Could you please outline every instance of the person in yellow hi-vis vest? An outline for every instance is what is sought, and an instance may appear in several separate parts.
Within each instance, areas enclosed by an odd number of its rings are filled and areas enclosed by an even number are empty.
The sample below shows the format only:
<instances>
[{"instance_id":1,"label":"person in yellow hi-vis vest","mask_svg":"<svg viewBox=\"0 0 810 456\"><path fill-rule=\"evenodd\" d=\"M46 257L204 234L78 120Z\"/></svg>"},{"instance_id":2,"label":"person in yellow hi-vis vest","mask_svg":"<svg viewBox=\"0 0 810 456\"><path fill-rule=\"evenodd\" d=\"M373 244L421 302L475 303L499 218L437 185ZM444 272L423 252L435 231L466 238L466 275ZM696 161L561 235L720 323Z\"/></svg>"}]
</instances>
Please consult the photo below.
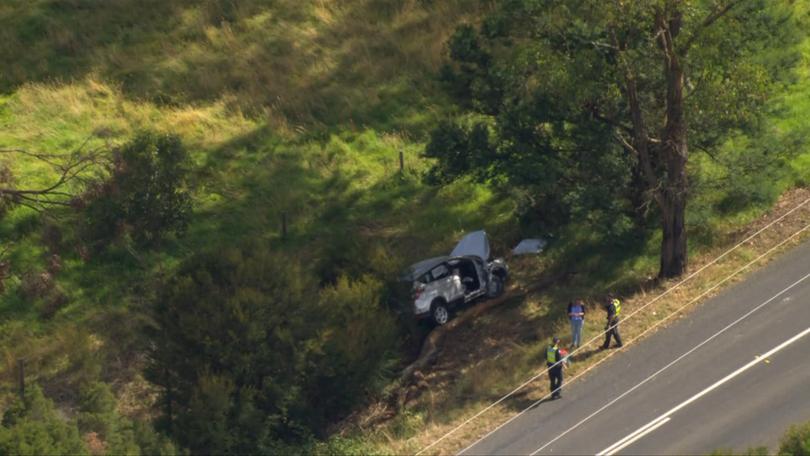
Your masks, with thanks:
<instances>
[{"instance_id":1,"label":"person in yellow hi-vis vest","mask_svg":"<svg viewBox=\"0 0 810 456\"><path fill-rule=\"evenodd\" d=\"M546 357L550 383L551 398L556 399L561 398L561 391L563 380L563 369L564 359L560 352L559 345L560 339L555 336L552 340L552 344L547 347L546 353Z\"/></svg>"},{"instance_id":2,"label":"person in yellow hi-vis vest","mask_svg":"<svg viewBox=\"0 0 810 456\"><path fill-rule=\"evenodd\" d=\"M609 349L611 337L615 339L617 348L623 345L619 331L618 325L621 312L621 301L617 298L609 294L606 300L605 307L607 313L606 336L605 341L601 348L604 349Z\"/></svg>"}]
</instances>

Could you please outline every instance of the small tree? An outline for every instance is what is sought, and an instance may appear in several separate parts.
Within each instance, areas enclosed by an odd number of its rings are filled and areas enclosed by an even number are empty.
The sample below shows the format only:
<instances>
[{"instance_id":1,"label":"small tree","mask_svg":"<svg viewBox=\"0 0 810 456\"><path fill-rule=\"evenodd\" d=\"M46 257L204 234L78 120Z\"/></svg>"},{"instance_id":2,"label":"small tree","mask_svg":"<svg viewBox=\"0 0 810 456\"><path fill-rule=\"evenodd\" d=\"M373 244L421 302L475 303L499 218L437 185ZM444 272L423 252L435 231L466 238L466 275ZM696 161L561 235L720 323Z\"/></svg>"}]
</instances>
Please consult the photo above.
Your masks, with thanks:
<instances>
[{"instance_id":1,"label":"small tree","mask_svg":"<svg viewBox=\"0 0 810 456\"><path fill-rule=\"evenodd\" d=\"M178 136L145 132L137 135L132 141L115 151L109 179L98 183L86 196L89 201L86 208L88 221L86 232L92 240L105 243L124 233L130 234L135 242L146 247L156 245L167 233L182 234L187 227L191 211L191 198L186 183L190 158Z\"/></svg>"}]
</instances>

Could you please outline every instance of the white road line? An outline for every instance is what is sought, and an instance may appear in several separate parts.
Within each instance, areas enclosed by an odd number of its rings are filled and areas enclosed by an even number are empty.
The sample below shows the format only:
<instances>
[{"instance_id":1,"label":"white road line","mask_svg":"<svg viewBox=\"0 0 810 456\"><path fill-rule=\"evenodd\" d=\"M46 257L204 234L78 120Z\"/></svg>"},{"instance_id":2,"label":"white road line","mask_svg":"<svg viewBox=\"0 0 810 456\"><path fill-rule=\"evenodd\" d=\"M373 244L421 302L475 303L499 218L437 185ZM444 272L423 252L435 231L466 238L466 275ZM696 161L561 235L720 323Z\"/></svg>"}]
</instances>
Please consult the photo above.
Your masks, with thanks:
<instances>
[{"instance_id":1,"label":"white road line","mask_svg":"<svg viewBox=\"0 0 810 456\"><path fill-rule=\"evenodd\" d=\"M767 300L746 313L731 323L657 371L595 411L552 439L536 450L529 456L533 456L563 437L578 427L645 384L687 356L703 347L706 344L771 302L810 277L810 272L803 277ZM536 404L536 403L523 411L521 414Z\"/></svg>"},{"instance_id":2,"label":"white road line","mask_svg":"<svg viewBox=\"0 0 810 456\"><path fill-rule=\"evenodd\" d=\"M756 356L755 359L719 380L710 386L640 428L636 431L623 439L597 454L597 456L609 456L614 454L628 446L661 425L664 421L668 421L674 413L684 408L747 370L810 333L810 327L801 332L769 351L761 355ZM635 434L635 438L627 439ZM651 428L650 426L656 423L659 423ZM643 432L646 428L647 432ZM642 431L641 435L638 431Z\"/></svg>"},{"instance_id":3,"label":"white road line","mask_svg":"<svg viewBox=\"0 0 810 456\"><path fill-rule=\"evenodd\" d=\"M715 264L720 260L794 212L798 210L810 201L810 197L760 229L693 273L625 317L625 322L652 304L667 295L711 266ZM417 452L415 456L419 456L485 413L509 398L547 372L547 368L541 370L535 375L502 397L482 409ZM527 409L512 417L487 433L458 453L462 454L523 414ZM580 351L593 342L604 336L605 332L602 332L571 352L572 356ZM613 352L579 375L582 375L606 359L611 357L617 352ZM808 228L806 227L787 239L792 238ZM769 253L776 248L773 248L766 253ZM778 245L785 244L786 240Z\"/></svg>"},{"instance_id":4,"label":"white road line","mask_svg":"<svg viewBox=\"0 0 810 456\"><path fill-rule=\"evenodd\" d=\"M653 421L646 426L639 429L645 429L640 434L635 435L630 439L623 442L618 442L609 448L596 455L599 456L603 456L612 455L618 452L652 432L667 422L671 420L670 416L665 418ZM654 425L650 426L648 425L655 423Z\"/></svg>"},{"instance_id":5,"label":"white road line","mask_svg":"<svg viewBox=\"0 0 810 456\"><path fill-rule=\"evenodd\" d=\"M624 444L628 441L635 438L640 434L646 435L648 430L659 422L661 419L659 416L659 418L648 423L629 434L622 439L612 445L595 456L600 456L605 453L609 452L613 450L617 447Z\"/></svg>"}]
</instances>

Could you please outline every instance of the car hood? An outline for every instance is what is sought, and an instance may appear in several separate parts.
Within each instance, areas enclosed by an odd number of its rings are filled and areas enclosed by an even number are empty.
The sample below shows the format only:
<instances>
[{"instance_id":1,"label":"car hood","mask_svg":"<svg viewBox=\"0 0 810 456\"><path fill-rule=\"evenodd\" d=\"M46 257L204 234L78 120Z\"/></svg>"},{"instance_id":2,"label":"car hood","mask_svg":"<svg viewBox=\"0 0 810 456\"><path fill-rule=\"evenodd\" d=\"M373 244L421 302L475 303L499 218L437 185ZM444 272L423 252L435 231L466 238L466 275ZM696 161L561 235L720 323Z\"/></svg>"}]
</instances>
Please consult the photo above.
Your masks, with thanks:
<instances>
[{"instance_id":1,"label":"car hood","mask_svg":"<svg viewBox=\"0 0 810 456\"><path fill-rule=\"evenodd\" d=\"M463 237L452 251L451 256L453 257L468 256L476 256L480 258L485 262L489 260L490 256L490 248L487 235L485 231L481 230L479 231L471 232Z\"/></svg>"}]
</instances>

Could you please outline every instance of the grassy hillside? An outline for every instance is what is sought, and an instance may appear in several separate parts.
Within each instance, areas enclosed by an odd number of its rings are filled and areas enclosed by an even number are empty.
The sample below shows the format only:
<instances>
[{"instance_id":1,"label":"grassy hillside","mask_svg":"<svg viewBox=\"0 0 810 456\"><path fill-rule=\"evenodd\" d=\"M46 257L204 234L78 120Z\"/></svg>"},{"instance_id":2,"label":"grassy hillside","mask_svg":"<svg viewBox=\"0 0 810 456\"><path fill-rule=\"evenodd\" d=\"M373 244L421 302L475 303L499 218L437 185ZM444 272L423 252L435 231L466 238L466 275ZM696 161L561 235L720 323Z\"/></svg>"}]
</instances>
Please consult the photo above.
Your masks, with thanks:
<instances>
[{"instance_id":1,"label":"grassy hillside","mask_svg":"<svg viewBox=\"0 0 810 456\"><path fill-rule=\"evenodd\" d=\"M197 2L173 2L116 0L100 6L92 0L50 1L6 1L0 10L4 60L19 62L3 75L0 87L5 91L13 90L22 84L85 79L90 76L117 83L125 97L171 105L226 100L231 104L299 132L314 125L325 126L376 124L395 130L424 127L436 110L432 98L436 93L423 90L433 84L425 75L436 70L441 61L444 42L459 21L476 17L483 9L481 1L463 0L445 2L405 1L252 1L208 0Z\"/></svg>"},{"instance_id":2,"label":"grassy hillside","mask_svg":"<svg viewBox=\"0 0 810 456\"><path fill-rule=\"evenodd\" d=\"M192 154L194 213L187 235L169 242L157 251L139 252L124 243L88 257L77 229L82 220L68 210L40 214L20 206L0 219L3 259L11 266L0 302L3 361L0 366L1 404L14 397L17 359L27 359L28 383L38 382L68 410L76 401L79 385L97 378L113 384L124 405L134 413L146 412L139 370L143 342L140 331L144 316L143 288L157 275L166 275L191 253L252 239L279 240L282 214L287 216L290 236L279 248L298 254L327 280L340 274L395 273L406 263L450 248L455 238L466 230L483 227L497 232L510 229L514 203L483 186L463 182L441 189L425 187L418 176L430 165L419 158L426 131L446 109L432 75L442 57L442 44L456 23L479 12L478 2L443 2L434 6L417 2L239 2L142 2L138 1L88 2L5 2L0 8L3 59L17 63L0 75L0 143L2 147L57 154L121 144L141 129L178 133ZM30 299L20 289L46 266L51 253L58 253L62 264L54 279L65 300L55 309ZM18 182L30 187L44 186L56 177L52 169L29 157L5 154L1 159ZM55 252L47 244L55 231L59 241ZM406 172L399 173L399 152L404 154Z\"/></svg>"},{"instance_id":3,"label":"grassy hillside","mask_svg":"<svg viewBox=\"0 0 810 456\"><path fill-rule=\"evenodd\" d=\"M0 70L0 147L65 155L78 148L113 148L145 128L180 135L194 162L190 185L195 207L186 236L169 239L160 249L141 251L126 241L89 255L80 234L81 216L67 208L43 214L21 206L0 217L0 261L10 265L0 297L0 412L10 404L16 392L17 360L26 359L27 381L41 386L67 416L75 416L81 385L100 380L111 385L121 413L143 420L153 415L154 390L142 377L148 301L156 277L166 277L194 253L258 238L299 259L324 282L370 274L388 280L410 262L447 251L464 231L483 228L490 232L496 250L502 252L522 236L539 234L518 221L526 198L489 185L463 180L440 188L426 185L421 178L431 164L420 156L435 121L455 112L435 77L445 57L444 44L457 24L477 21L489 7L487 0L363 0L197 1L117 0L11 0L0 3L0 60L13 63ZM804 121L810 114L810 41L797 82L772 103L772 121L765 137L732 137L714 159L697 153L691 167L696 189L689 220L695 254L727 240L737 228L763 214L784 190L810 183L810 151L780 157L779 166L762 167L763 149L789 146L808 131ZM614 240L606 245L603 234L573 226L563 231L545 260L524 264L527 280L549 263L562 269L576 261L581 279L568 293L635 285L655 271L658 237L640 245ZM18 182L36 188L54 180L53 170L28 157L4 153L0 159ZM25 295L25 284L46 269L52 253L60 255L61 269L53 279L64 298L56 307ZM514 307L529 311L549 327L556 321L536 302L517 302ZM457 394L475 398L486 393L468 381ZM411 436L421 421L409 427L407 412L401 419L403 435ZM281 242L281 217L288 219L289 236ZM447 416L458 416L459 410L445 404ZM489 317L479 324L498 326L497 318ZM403 153L406 171L399 172L399 153ZM503 378L515 378L523 372L517 369ZM397 367L407 360L395 355Z\"/></svg>"}]
</instances>

